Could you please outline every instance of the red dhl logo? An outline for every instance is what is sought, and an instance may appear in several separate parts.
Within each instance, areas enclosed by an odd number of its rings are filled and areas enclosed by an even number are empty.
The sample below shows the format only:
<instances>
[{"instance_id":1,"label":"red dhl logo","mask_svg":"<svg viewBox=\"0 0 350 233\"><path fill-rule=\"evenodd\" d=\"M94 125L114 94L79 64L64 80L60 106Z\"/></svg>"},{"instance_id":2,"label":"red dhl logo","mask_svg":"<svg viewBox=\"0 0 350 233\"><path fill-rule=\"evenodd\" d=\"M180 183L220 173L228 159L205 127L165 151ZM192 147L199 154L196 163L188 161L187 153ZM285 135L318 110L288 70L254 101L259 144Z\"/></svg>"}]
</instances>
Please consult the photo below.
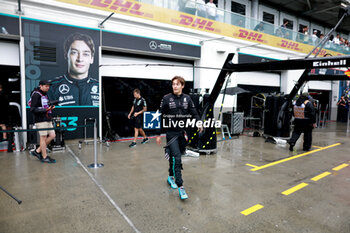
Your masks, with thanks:
<instances>
[{"instance_id":1,"label":"red dhl logo","mask_svg":"<svg viewBox=\"0 0 350 233\"><path fill-rule=\"evenodd\" d=\"M326 50L321 50L319 54L317 55L320 56L324 56L328 53L327 52ZM313 54L317 54L319 50L318 48L314 50L316 51L313 52Z\"/></svg>"},{"instance_id":2,"label":"red dhl logo","mask_svg":"<svg viewBox=\"0 0 350 233\"><path fill-rule=\"evenodd\" d=\"M194 27L192 28L205 29L210 31L214 31L216 29L212 27L213 23L213 22L210 21L205 19L196 18L190 17L192 16L182 15L181 13L180 18L181 18L179 22L178 22L179 24ZM171 21L175 22L178 20L173 20Z\"/></svg>"},{"instance_id":3,"label":"red dhl logo","mask_svg":"<svg viewBox=\"0 0 350 233\"><path fill-rule=\"evenodd\" d=\"M134 1L120 0L79 0L79 4L80 3L92 6L97 6L97 7L110 9L114 11L127 12L134 15L147 17L152 18L153 18L153 14L147 13L140 11L140 9L142 5L138 3L132 2Z\"/></svg>"},{"instance_id":4,"label":"red dhl logo","mask_svg":"<svg viewBox=\"0 0 350 233\"><path fill-rule=\"evenodd\" d=\"M302 49L298 48L299 44L295 42L291 42L284 40L282 40L282 44L279 46L290 49L297 51L301 50Z\"/></svg>"},{"instance_id":5,"label":"red dhl logo","mask_svg":"<svg viewBox=\"0 0 350 233\"><path fill-rule=\"evenodd\" d=\"M263 34L254 32L251 32L241 29L238 31L240 32L238 36L238 37L254 41L264 42L264 40L262 38Z\"/></svg>"}]
</instances>

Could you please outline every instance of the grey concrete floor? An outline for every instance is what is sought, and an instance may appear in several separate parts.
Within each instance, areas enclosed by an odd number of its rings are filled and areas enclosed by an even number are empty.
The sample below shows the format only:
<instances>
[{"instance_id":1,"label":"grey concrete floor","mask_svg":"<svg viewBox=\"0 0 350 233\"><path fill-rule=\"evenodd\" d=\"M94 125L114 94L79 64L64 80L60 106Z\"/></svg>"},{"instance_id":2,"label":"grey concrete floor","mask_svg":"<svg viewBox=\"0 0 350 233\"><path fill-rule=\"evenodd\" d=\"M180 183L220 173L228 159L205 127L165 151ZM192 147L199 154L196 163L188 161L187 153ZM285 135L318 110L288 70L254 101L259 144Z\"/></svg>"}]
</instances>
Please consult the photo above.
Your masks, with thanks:
<instances>
[{"instance_id":1,"label":"grey concrete floor","mask_svg":"<svg viewBox=\"0 0 350 233\"><path fill-rule=\"evenodd\" d=\"M43 164L27 152L9 153L0 153L0 185L24 202L20 206L0 190L0 233L43 232L207 232L278 232L287 233L306 232L325 233L331 232L341 233L350 232L350 165L350 149L349 136L345 132L345 125L333 123L324 128L314 130L313 150L319 151L303 154L300 138L294 152L289 152L287 145L266 143L263 137L241 136L237 139L219 142L217 154L203 155L198 158L183 157L184 166L183 177L189 199L183 202L179 199L177 190L172 190L166 183L168 163L163 154L163 149L155 143L154 138L146 145L139 144L133 149L128 148L129 142L111 143L110 147L98 145L99 161L104 164L104 168L94 169L85 167L93 161L93 145L84 145L80 151L75 141L67 142L68 148L65 152L55 152L51 155L57 160L57 164ZM307 186L287 196L282 192L305 182ZM248 215L240 213L258 204L262 205L262 208ZM330 174L316 182L310 179L325 172ZM332 169L344 163L344 168L337 171ZM276 162L274 166L264 168L260 166ZM342 144L329 148L322 148L336 143ZM264 169L252 171L253 167L248 164ZM296 155L305 155L295 159ZM283 162L287 158L291 159Z\"/></svg>"}]
</instances>

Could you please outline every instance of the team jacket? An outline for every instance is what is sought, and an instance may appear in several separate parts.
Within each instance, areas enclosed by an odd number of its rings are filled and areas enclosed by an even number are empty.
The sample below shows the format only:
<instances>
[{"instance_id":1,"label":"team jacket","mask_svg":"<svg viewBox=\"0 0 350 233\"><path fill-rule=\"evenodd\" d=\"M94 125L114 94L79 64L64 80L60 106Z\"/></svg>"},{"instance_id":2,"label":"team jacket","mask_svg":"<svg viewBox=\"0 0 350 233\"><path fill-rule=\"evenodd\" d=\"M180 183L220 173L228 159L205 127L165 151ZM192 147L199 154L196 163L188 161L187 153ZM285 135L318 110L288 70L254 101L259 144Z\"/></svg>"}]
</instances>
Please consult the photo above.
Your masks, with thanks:
<instances>
[{"instance_id":1,"label":"team jacket","mask_svg":"<svg viewBox=\"0 0 350 233\"><path fill-rule=\"evenodd\" d=\"M142 97L139 99L134 98L136 99L134 99L133 104L134 109L133 113L140 112L142 110L143 110L144 107L147 107L147 104L144 98ZM141 116L143 115L138 115Z\"/></svg>"},{"instance_id":2,"label":"team jacket","mask_svg":"<svg viewBox=\"0 0 350 233\"><path fill-rule=\"evenodd\" d=\"M198 113L190 96L186 94L182 94L178 96L171 93L164 96L161 102L160 107L160 113L162 113L162 118L163 122L170 126L169 128L164 128L164 124L162 124L162 132L166 130L175 131L183 131L184 129L177 124L174 127L174 124L170 124L169 121L185 121L188 119L194 118L198 121L200 119Z\"/></svg>"},{"instance_id":3,"label":"team jacket","mask_svg":"<svg viewBox=\"0 0 350 233\"><path fill-rule=\"evenodd\" d=\"M76 105L99 106L99 84L97 80L90 77L84 78L86 79L78 80L73 78L68 74L59 77L52 81L52 84L48 93L49 98L52 100L59 100L58 105L63 106L72 105Z\"/></svg>"},{"instance_id":4,"label":"team jacket","mask_svg":"<svg viewBox=\"0 0 350 233\"><path fill-rule=\"evenodd\" d=\"M47 94L38 89L36 89L32 92L31 96L30 105L30 110L33 114L33 118L35 123L42 122L51 121L52 119L52 112L47 110L49 107L49 100Z\"/></svg>"},{"instance_id":5,"label":"team jacket","mask_svg":"<svg viewBox=\"0 0 350 233\"><path fill-rule=\"evenodd\" d=\"M303 101L305 100L299 98L296 102L293 107L293 114L295 118L294 123L297 124L312 124L316 122L316 116L314 107L312 103L308 100Z\"/></svg>"}]
</instances>

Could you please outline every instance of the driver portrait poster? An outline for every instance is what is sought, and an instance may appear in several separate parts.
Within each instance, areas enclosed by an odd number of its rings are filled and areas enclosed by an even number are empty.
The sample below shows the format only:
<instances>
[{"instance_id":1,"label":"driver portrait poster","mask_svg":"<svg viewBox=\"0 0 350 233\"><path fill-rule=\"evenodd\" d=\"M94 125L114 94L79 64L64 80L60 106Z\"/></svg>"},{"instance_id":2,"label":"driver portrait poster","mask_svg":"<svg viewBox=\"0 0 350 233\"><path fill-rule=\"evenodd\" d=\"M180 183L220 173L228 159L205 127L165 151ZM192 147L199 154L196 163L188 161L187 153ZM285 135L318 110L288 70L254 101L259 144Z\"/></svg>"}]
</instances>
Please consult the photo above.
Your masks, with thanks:
<instances>
[{"instance_id":1,"label":"driver portrait poster","mask_svg":"<svg viewBox=\"0 0 350 233\"><path fill-rule=\"evenodd\" d=\"M98 121L100 95L99 74L99 30L83 28L55 23L31 20L25 19L22 25L25 49L26 101L30 100L30 95L33 90L38 87L40 80L50 80L51 84L50 89L47 93L50 101L54 101L56 106L53 112L53 116L57 116L55 119L60 121L62 126L73 126L84 125L86 118L94 118ZM83 128L70 128L65 138L74 138L83 136ZM32 115L28 110L28 122L31 123Z\"/></svg>"}]
</instances>

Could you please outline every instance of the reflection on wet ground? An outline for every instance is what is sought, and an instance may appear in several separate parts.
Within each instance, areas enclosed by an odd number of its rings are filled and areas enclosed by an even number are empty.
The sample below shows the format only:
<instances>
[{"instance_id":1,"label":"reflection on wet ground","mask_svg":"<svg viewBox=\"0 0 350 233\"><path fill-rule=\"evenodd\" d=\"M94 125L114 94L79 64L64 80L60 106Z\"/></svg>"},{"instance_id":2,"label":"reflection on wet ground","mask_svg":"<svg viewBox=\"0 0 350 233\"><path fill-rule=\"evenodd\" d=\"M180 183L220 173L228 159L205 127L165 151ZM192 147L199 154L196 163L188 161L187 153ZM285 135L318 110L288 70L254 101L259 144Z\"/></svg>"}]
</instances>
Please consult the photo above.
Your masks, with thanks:
<instances>
[{"instance_id":1,"label":"reflection on wet ground","mask_svg":"<svg viewBox=\"0 0 350 233\"><path fill-rule=\"evenodd\" d=\"M93 145L84 145L80 151L75 141L67 143L69 149L63 152L56 152L51 156L57 159L57 164L43 164L26 152L0 154L0 185L23 201L20 206L0 190L0 232L240 232L319 232L350 232L349 214L350 200L350 156L349 137L346 133L346 124L330 123L327 127L314 130L313 144L315 152L294 158L302 154L302 138L298 142L295 151L289 152L287 144L278 144L266 143L263 137L240 136L236 139L218 142L217 154L202 155L198 158L183 157L183 172L184 184L189 196L188 200L180 201L177 190L172 190L166 183L168 164L163 155L163 148L157 145L153 139L146 145L137 144L136 148L130 149L127 142L111 143L110 148L102 144L98 147L99 161L106 166L96 169L85 168L93 162ZM273 163L277 163L253 172L256 167L260 167ZM342 143L330 148L325 147L337 143Z\"/></svg>"}]
</instances>

